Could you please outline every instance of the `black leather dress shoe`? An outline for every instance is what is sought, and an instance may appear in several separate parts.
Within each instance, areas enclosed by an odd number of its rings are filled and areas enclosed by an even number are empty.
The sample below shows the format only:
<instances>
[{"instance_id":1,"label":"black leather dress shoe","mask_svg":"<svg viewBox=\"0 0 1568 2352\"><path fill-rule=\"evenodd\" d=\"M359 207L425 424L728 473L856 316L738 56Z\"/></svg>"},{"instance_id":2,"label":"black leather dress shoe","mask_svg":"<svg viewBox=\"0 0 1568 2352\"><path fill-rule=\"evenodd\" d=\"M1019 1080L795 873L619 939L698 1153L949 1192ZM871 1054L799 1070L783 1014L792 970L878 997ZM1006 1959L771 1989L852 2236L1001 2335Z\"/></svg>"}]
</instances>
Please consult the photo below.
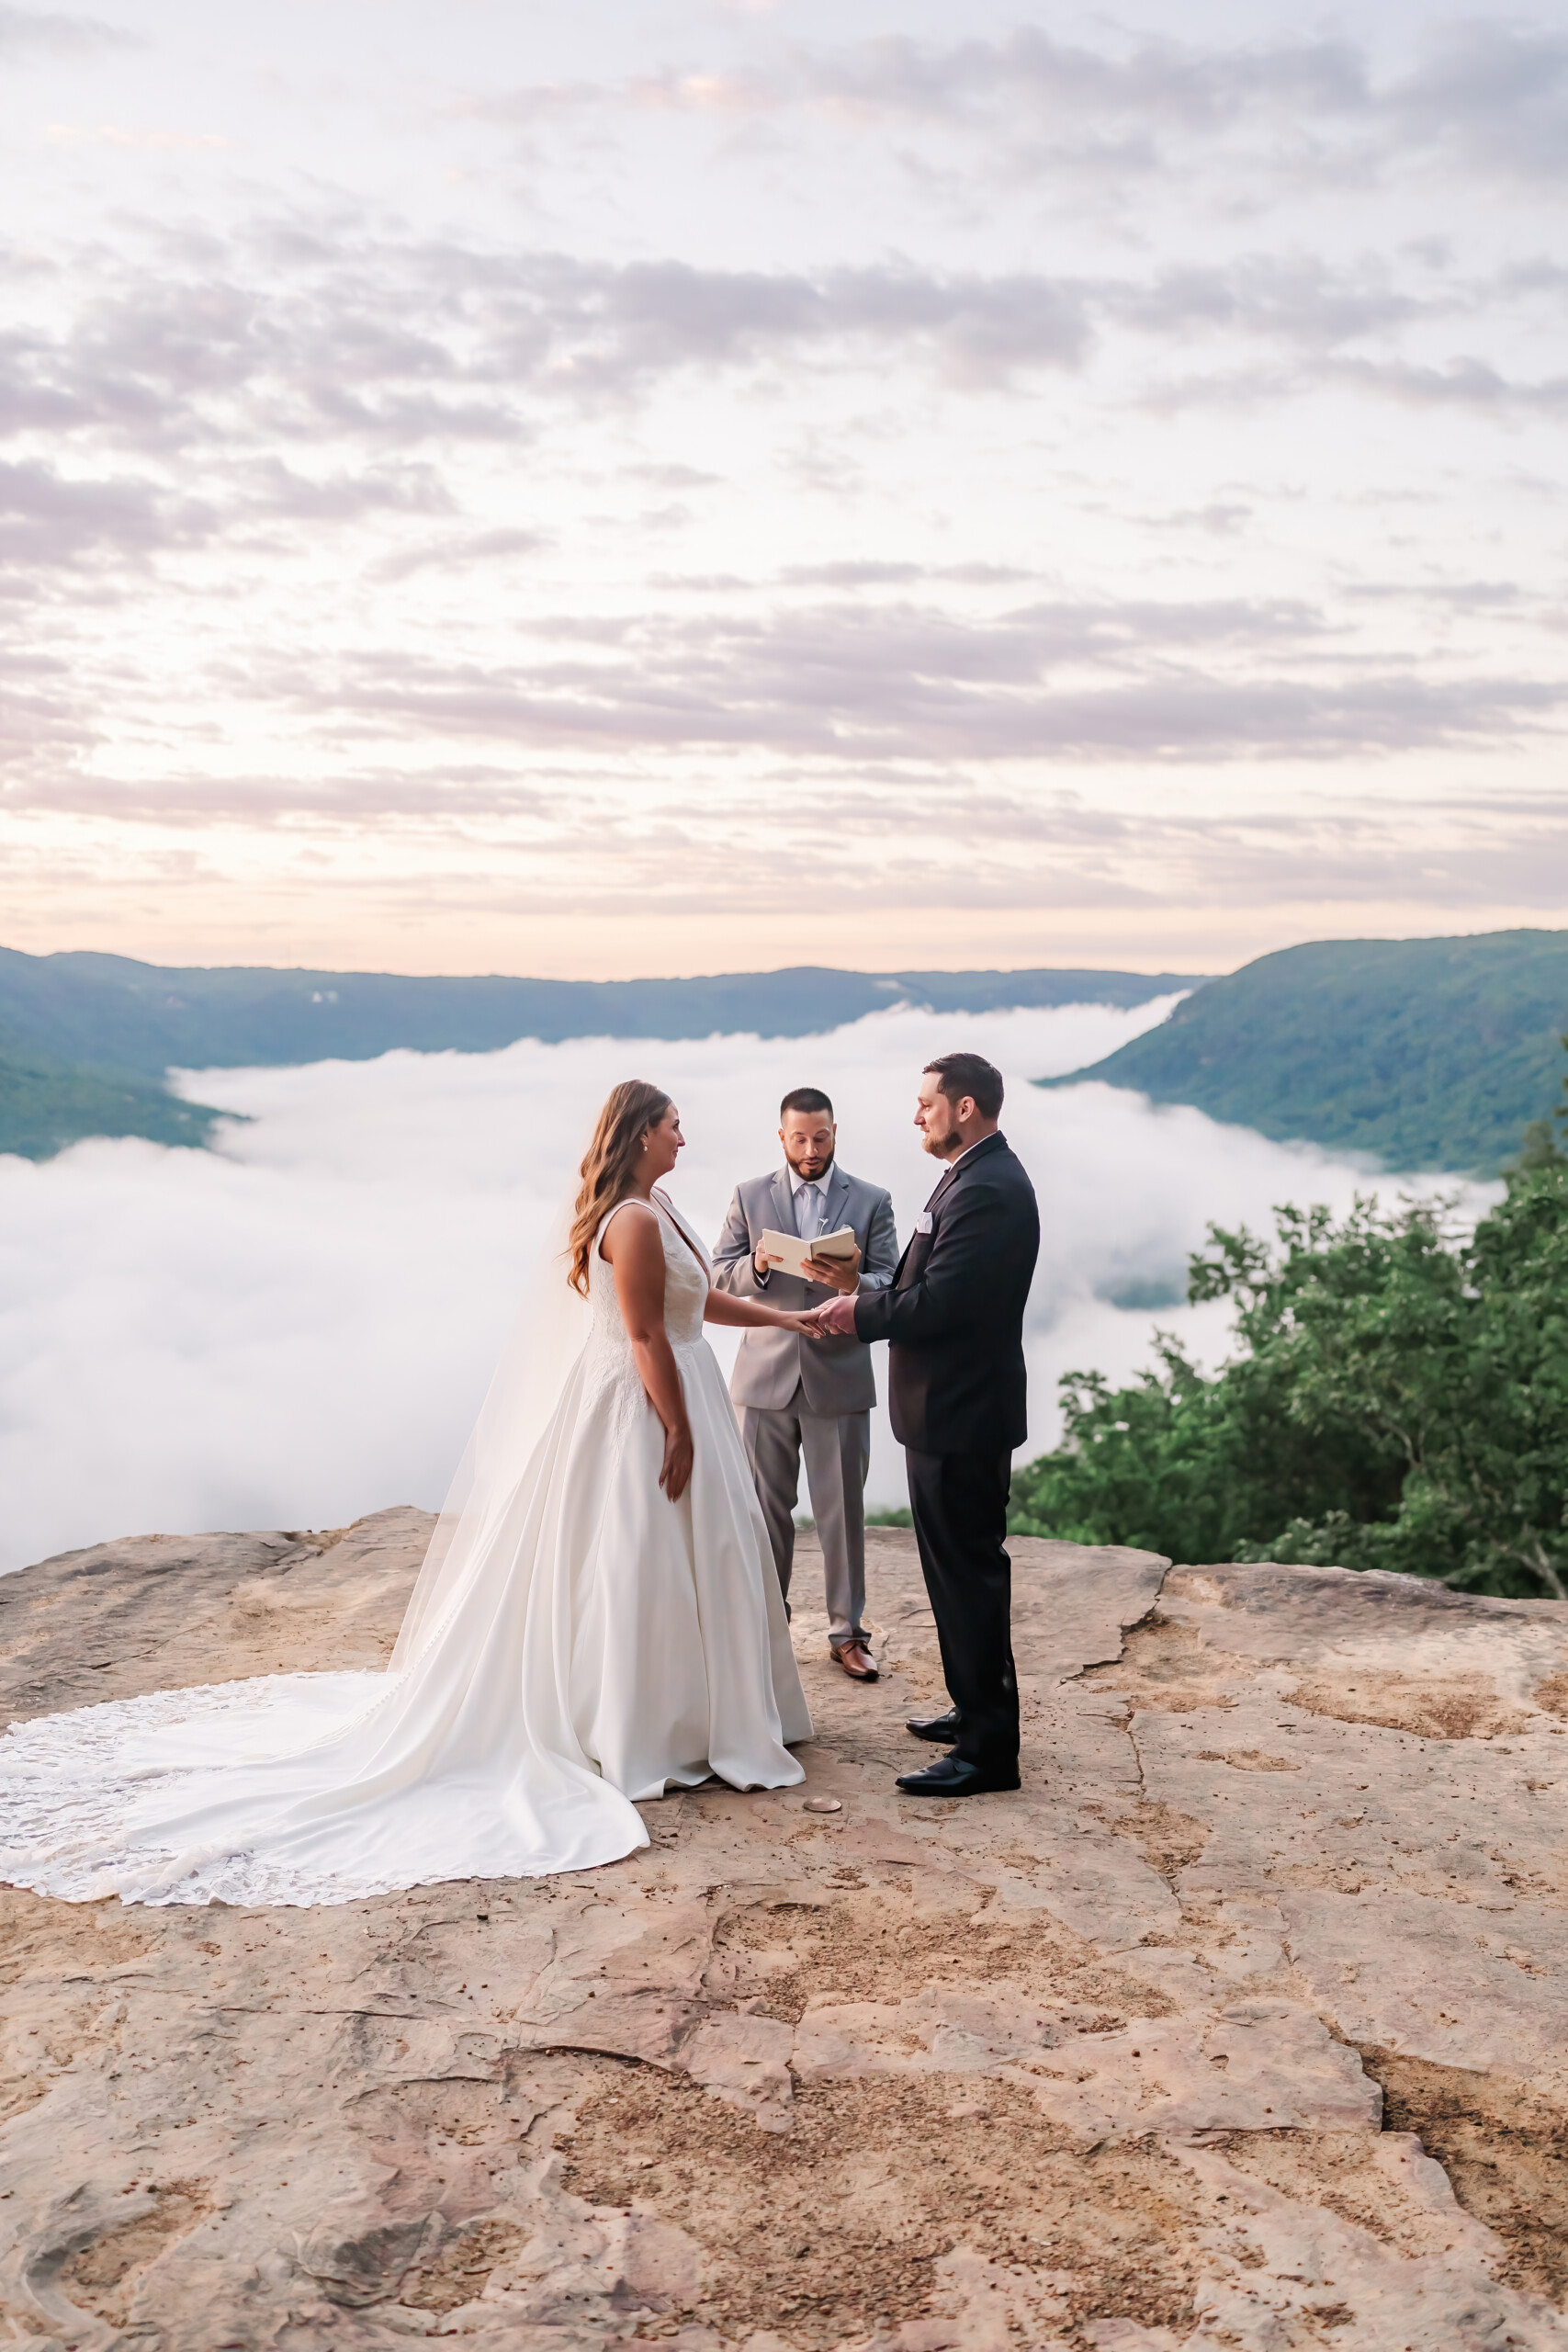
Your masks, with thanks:
<instances>
[{"instance_id":1,"label":"black leather dress shoe","mask_svg":"<svg viewBox=\"0 0 1568 2352\"><path fill-rule=\"evenodd\" d=\"M907 1729L919 1738L951 1747L957 1739L961 1727L961 1718L957 1708L953 1708L933 1719L908 1719Z\"/></svg>"},{"instance_id":2,"label":"black leather dress shoe","mask_svg":"<svg viewBox=\"0 0 1568 2352\"><path fill-rule=\"evenodd\" d=\"M1021 1784L1016 1770L1010 1777L987 1771L961 1758L954 1752L919 1770L897 1777L897 1785L901 1792L917 1796L957 1797L1018 1790Z\"/></svg>"}]
</instances>

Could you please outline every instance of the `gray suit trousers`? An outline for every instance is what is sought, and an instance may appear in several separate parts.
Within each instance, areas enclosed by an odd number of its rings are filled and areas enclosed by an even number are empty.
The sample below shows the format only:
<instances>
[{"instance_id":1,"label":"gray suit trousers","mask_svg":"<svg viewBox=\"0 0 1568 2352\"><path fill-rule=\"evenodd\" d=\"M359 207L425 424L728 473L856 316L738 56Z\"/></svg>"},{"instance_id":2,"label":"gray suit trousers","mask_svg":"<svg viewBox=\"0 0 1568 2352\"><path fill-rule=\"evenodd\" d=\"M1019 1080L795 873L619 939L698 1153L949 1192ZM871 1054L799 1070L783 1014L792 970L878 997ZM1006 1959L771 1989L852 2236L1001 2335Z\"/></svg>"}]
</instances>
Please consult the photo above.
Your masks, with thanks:
<instances>
[{"instance_id":1,"label":"gray suit trousers","mask_svg":"<svg viewBox=\"0 0 1568 2352\"><path fill-rule=\"evenodd\" d=\"M823 1553L830 1643L835 1646L865 1638L864 1490L870 1458L869 1411L821 1416L805 1410L799 1387L784 1409L744 1406L740 1411L741 1436L769 1532L781 1589L788 1600L795 1532L793 1515L798 1494L800 1459L804 1453L811 1509Z\"/></svg>"}]
</instances>

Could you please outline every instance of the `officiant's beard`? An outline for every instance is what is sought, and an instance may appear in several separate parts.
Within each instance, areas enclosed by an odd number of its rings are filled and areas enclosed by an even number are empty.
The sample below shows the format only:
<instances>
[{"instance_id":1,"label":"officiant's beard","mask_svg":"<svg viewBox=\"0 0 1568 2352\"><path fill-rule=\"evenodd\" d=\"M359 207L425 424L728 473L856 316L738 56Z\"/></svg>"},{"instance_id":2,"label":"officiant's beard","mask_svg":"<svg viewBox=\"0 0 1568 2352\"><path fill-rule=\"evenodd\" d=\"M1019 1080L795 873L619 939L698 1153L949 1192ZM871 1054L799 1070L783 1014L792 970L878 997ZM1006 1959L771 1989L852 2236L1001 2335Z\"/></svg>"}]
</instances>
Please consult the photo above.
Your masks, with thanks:
<instances>
[{"instance_id":1,"label":"officiant's beard","mask_svg":"<svg viewBox=\"0 0 1568 2352\"><path fill-rule=\"evenodd\" d=\"M795 1172L807 1182L816 1182L832 1167L836 1151L831 1149L820 1159L811 1153L798 1158L792 1158L786 1149L786 1160Z\"/></svg>"}]
</instances>

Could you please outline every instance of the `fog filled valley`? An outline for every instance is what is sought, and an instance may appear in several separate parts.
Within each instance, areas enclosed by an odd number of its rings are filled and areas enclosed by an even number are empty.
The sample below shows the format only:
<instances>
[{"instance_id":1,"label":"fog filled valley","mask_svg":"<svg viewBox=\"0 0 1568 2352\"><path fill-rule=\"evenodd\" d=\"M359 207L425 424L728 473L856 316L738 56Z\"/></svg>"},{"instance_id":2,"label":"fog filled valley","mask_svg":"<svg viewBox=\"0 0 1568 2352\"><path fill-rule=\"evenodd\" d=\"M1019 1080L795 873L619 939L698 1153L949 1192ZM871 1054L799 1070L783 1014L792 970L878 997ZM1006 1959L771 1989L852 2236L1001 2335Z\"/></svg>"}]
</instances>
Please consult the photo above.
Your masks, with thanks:
<instances>
[{"instance_id":1,"label":"fog filled valley","mask_svg":"<svg viewBox=\"0 0 1568 2352\"><path fill-rule=\"evenodd\" d=\"M896 1009L809 1039L523 1042L490 1054L392 1052L375 1061L185 1074L181 1091L235 1114L206 1153L130 1139L88 1141L43 1164L0 1159L0 1473L8 1500L0 1564L8 1568L119 1533L220 1527L334 1526L395 1500L438 1505L548 1222L568 1186L596 1104L616 1078L644 1074L674 1093L688 1139L671 1190L705 1236L716 1236L733 1182L776 1163L776 1103L788 1086L819 1083L836 1099L843 1164L892 1190L902 1240L936 1176L910 1126L915 1072L934 1051L973 1046L997 1060L1010 1082L1003 1125L1040 1192L1043 1238L1028 1324L1032 1453L1058 1437L1057 1375L1088 1365L1120 1378L1146 1360L1154 1329L1173 1329L1211 1367L1226 1354L1229 1308L1183 1304L1185 1260L1213 1221L1266 1226L1274 1203L1324 1201L1341 1210L1371 1182L1365 1163L1263 1137L1099 1083L1043 1091L1027 1081L1079 1069L1166 1019L1169 997L1126 1011L1086 1004L964 1015ZM902 1468L882 1408L877 1414L870 1498L875 1508L903 1503ZM1442 1189L1438 1178L1381 1180L1385 1195ZM1496 1188L1472 1186L1469 1205L1495 1197Z\"/></svg>"}]
</instances>

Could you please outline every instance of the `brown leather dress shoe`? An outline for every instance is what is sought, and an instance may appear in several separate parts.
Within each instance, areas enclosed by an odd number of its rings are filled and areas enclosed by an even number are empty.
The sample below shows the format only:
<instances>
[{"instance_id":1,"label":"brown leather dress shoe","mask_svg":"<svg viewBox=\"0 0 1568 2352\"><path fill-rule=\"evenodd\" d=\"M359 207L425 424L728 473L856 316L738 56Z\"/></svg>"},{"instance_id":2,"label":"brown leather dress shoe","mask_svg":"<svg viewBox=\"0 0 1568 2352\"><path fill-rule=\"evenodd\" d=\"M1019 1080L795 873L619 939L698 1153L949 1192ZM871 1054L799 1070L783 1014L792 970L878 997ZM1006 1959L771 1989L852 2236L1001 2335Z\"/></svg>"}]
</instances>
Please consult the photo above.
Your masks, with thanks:
<instances>
[{"instance_id":1,"label":"brown leather dress shoe","mask_svg":"<svg viewBox=\"0 0 1568 2352\"><path fill-rule=\"evenodd\" d=\"M850 1678L858 1681L875 1681L879 1677L879 1668L863 1642L855 1641L831 1647L831 1655L835 1661Z\"/></svg>"}]
</instances>

